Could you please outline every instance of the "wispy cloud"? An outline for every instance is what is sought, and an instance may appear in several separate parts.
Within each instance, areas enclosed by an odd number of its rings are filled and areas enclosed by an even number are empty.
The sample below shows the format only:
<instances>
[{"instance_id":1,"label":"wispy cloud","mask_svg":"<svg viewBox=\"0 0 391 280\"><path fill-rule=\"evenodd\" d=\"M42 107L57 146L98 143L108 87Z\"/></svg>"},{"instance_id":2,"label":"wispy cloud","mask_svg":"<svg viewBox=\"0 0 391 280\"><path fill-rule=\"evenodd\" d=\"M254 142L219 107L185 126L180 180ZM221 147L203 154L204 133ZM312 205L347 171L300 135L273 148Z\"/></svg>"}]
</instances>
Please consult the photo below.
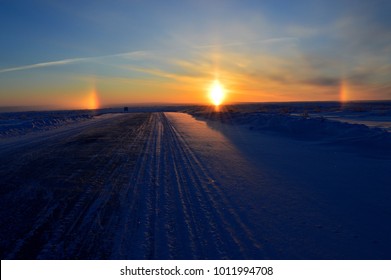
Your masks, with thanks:
<instances>
[{"instance_id":1,"label":"wispy cloud","mask_svg":"<svg viewBox=\"0 0 391 280\"><path fill-rule=\"evenodd\" d=\"M198 49L210 49L217 48L236 47L240 47L246 45L267 44L274 44L292 42L299 42L299 38L295 37L275 37L273 38L269 38L265 39L257 40L242 42L236 42L217 44L203 45L199 45L193 46L193 48Z\"/></svg>"},{"instance_id":2,"label":"wispy cloud","mask_svg":"<svg viewBox=\"0 0 391 280\"><path fill-rule=\"evenodd\" d=\"M72 59L67 59L55 61L38 63L34 64L26 65L15 67L8 68L4 69L0 69L0 73L4 73L9 72L27 70L36 68L51 67L49 66L64 65L69 64L86 60L86 58L74 58Z\"/></svg>"},{"instance_id":3,"label":"wispy cloud","mask_svg":"<svg viewBox=\"0 0 391 280\"><path fill-rule=\"evenodd\" d=\"M243 43L237 42L233 42L231 43L218 44L202 45L197 45L193 47L196 49L202 49L217 48L230 47L241 46L245 44Z\"/></svg>"},{"instance_id":4,"label":"wispy cloud","mask_svg":"<svg viewBox=\"0 0 391 280\"><path fill-rule=\"evenodd\" d=\"M276 37L274 38L270 38L262 40L259 41L260 44L275 44L280 43L295 42L299 42L299 38L295 37Z\"/></svg>"},{"instance_id":5,"label":"wispy cloud","mask_svg":"<svg viewBox=\"0 0 391 280\"><path fill-rule=\"evenodd\" d=\"M106 58L115 57L133 58L137 57L144 56L148 53L144 51L136 51L134 52L130 52L114 54L102 56L91 57L77 58L73 58L54 61L44 62L26 65L1 69L0 70L0 74L2 73L18 71L28 70L32 69L50 67L54 66L71 64L76 63L82 62L93 61Z\"/></svg>"}]
</instances>

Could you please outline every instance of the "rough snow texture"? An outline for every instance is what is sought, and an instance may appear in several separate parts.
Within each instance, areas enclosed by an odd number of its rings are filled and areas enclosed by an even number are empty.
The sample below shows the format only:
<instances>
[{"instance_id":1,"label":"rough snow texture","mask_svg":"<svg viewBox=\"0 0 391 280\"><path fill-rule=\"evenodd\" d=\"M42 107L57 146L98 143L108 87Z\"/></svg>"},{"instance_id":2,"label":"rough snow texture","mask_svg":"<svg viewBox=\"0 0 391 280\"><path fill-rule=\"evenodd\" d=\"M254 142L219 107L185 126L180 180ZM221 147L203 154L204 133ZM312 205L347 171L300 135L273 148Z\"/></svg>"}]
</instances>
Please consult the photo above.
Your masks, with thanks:
<instances>
[{"instance_id":1,"label":"rough snow texture","mask_svg":"<svg viewBox=\"0 0 391 280\"><path fill-rule=\"evenodd\" d=\"M164 113L147 114L126 114L102 121L78 130L74 129L51 138L17 145L0 146L1 188L0 220L1 252L3 259L182 259L236 259L265 257L266 253L261 248L261 242L248 224L231 192L226 192L226 187L216 181L214 171L209 168ZM209 136L225 142L224 138L208 129Z\"/></svg>"},{"instance_id":2,"label":"rough snow texture","mask_svg":"<svg viewBox=\"0 0 391 280\"><path fill-rule=\"evenodd\" d=\"M390 259L391 207L390 149L375 147L376 135L387 138L387 131L315 118L308 116L281 115L270 112L250 112L248 108L242 112L202 113L203 121L199 121L187 114L175 113L108 114L61 128L18 137L12 137L0 142L0 252L2 259ZM189 108L194 112L200 108ZM364 140L372 145L366 146Z\"/></svg>"},{"instance_id":3,"label":"rough snow texture","mask_svg":"<svg viewBox=\"0 0 391 280\"><path fill-rule=\"evenodd\" d=\"M92 111L49 111L45 112L28 112L6 113L0 113L0 137L13 137L28 134L32 132L46 131L57 128L80 121L91 119L96 114Z\"/></svg>"},{"instance_id":4,"label":"rough snow texture","mask_svg":"<svg viewBox=\"0 0 391 280\"><path fill-rule=\"evenodd\" d=\"M386 152L391 149L391 132L387 130L391 127L391 105L387 103L385 105L376 103L376 108L365 103L360 103L358 108L352 105L341 108L334 103L315 103L311 105L299 103L295 105L274 105L254 107L256 105L246 106L236 106L226 108L218 112L213 112L197 109L191 109L187 111L196 117L228 124L245 126L251 130L270 132L298 139L316 141L332 144L337 143L341 145L356 146L360 146L364 148L372 147Z\"/></svg>"},{"instance_id":5,"label":"rough snow texture","mask_svg":"<svg viewBox=\"0 0 391 280\"><path fill-rule=\"evenodd\" d=\"M94 110L44 111L1 112L1 106L0 109L0 139L10 138L38 132L47 131L84 121L107 114L124 113L124 107L109 108ZM155 106L151 107L128 107L128 112L150 112L173 111L181 109L183 107L163 106Z\"/></svg>"}]
</instances>

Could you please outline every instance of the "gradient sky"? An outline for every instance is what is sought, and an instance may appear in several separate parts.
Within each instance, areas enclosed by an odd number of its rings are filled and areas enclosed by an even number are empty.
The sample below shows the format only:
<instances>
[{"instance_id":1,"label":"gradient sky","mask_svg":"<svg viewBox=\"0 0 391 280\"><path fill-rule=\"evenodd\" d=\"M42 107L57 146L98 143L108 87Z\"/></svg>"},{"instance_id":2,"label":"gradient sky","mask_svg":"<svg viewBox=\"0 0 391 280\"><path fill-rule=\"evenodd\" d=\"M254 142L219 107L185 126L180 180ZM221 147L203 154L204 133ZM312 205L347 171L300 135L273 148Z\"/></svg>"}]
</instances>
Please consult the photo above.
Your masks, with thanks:
<instances>
[{"instance_id":1,"label":"gradient sky","mask_svg":"<svg viewBox=\"0 0 391 280\"><path fill-rule=\"evenodd\" d=\"M0 0L0 106L43 105L52 105L63 108L89 108L114 104L124 104L157 102L180 103L208 102L208 88L216 78L223 84L228 93L227 102L323 100L368 100L391 99L391 1L313 0L286 1L272 0L189 0L177 1L119 0L115 1L45 0Z\"/></svg>"}]
</instances>

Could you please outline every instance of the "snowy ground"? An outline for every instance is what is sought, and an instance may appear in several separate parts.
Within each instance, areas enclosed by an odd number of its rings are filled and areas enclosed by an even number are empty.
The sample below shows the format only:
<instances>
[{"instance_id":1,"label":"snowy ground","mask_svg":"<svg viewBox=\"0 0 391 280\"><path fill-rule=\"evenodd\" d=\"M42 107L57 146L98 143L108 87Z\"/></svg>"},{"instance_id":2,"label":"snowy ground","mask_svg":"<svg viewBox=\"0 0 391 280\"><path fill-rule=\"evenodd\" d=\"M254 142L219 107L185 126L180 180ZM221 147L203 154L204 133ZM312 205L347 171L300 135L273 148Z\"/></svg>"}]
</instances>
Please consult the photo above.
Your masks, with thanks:
<instances>
[{"instance_id":1,"label":"snowy ground","mask_svg":"<svg viewBox=\"0 0 391 280\"><path fill-rule=\"evenodd\" d=\"M389 220L391 209L389 202L391 198L391 156L389 151L380 150L376 147L351 146L341 142L330 142L326 144L318 139L309 138L303 139L289 134L250 129L247 125L235 125L218 122L208 115L207 126L220 133L228 143L222 146L231 147L220 151L213 144L209 151L201 152L205 157L217 156L214 161L208 160L209 169L215 171L216 180L229 187L227 193L235 189L231 195L237 200L242 200L241 207L245 208L246 216L251 218L245 224L254 226L255 236L261 239L263 257L270 258L346 259L367 258L390 258L391 243L388 237L391 232L391 224ZM190 124L187 130L189 142L196 137L190 133L196 125ZM230 123L234 122L231 114ZM199 147L199 151L207 149Z\"/></svg>"},{"instance_id":2,"label":"snowy ground","mask_svg":"<svg viewBox=\"0 0 391 280\"><path fill-rule=\"evenodd\" d=\"M87 111L58 111L36 112L18 112L0 113L0 138L19 136L35 132L46 131L93 118L97 114L93 111L85 110Z\"/></svg>"},{"instance_id":3,"label":"snowy ground","mask_svg":"<svg viewBox=\"0 0 391 280\"><path fill-rule=\"evenodd\" d=\"M222 107L217 113L213 108L197 107L191 108L185 111L198 118L217 121L223 123L238 126L242 126L252 130L275 135L284 136L288 138L319 142L323 144L338 144L349 148L356 147L360 147L362 151L368 151L372 154L377 149L379 154L390 154L391 150L391 102L360 103L342 104L334 102L315 102L311 103L280 103L241 105Z\"/></svg>"},{"instance_id":4,"label":"snowy ground","mask_svg":"<svg viewBox=\"0 0 391 280\"><path fill-rule=\"evenodd\" d=\"M117 107L92 110L74 110L52 111L13 111L9 112L9 107L0 107L0 141L6 138L11 138L29 134L38 133L55 129L62 128L66 126L78 123L95 118L99 118L108 114L116 114L124 112L124 107ZM183 107L177 106L156 106L140 107L127 107L128 112L151 112L174 111L180 110ZM22 110L24 107L10 107L13 109L18 110Z\"/></svg>"},{"instance_id":5,"label":"snowy ground","mask_svg":"<svg viewBox=\"0 0 391 280\"><path fill-rule=\"evenodd\" d=\"M2 259L218 259L390 259L391 211L391 162L389 133L384 130L331 121L317 117L300 116L249 111L218 113L207 113L194 108L188 110L198 118L182 113L145 113L109 114L40 133L1 139L0 145L0 250Z\"/></svg>"}]
</instances>

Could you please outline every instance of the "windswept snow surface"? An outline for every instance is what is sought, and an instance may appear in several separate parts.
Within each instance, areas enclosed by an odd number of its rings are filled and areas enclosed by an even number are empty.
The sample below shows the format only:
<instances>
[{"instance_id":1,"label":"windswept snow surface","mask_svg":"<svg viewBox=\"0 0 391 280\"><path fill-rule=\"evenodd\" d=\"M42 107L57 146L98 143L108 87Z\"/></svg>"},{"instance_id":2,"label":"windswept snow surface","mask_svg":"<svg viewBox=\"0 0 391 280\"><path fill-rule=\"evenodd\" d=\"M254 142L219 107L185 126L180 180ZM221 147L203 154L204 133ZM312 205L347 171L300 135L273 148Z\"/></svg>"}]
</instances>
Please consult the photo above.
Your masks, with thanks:
<instances>
[{"instance_id":1,"label":"windswept snow surface","mask_svg":"<svg viewBox=\"0 0 391 280\"><path fill-rule=\"evenodd\" d=\"M60 128L96 118L108 117L104 115L121 113L124 111L124 107L117 107L92 110L62 110L52 111L19 111L13 112L1 111L7 109L7 107L0 107L0 141L3 139L16 137ZM132 107L127 107L127 112L151 112L174 111L181 109L183 107L177 106L160 106L138 107L130 106ZM23 109L23 107L20 108L16 107L13 109Z\"/></svg>"},{"instance_id":2,"label":"windswept snow surface","mask_svg":"<svg viewBox=\"0 0 391 280\"><path fill-rule=\"evenodd\" d=\"M83 111L57 111L35 112L16 112L0 113L0 138L20 136L36 132L45 131L61 127L78 122L90 119L96 115L95 111L87 110Z\"/></svg>"},{"instance_id":3,"label":"windswept snow surface","mask_svg":"<svg viewBox=\"0 0 391 280\"><path fill-rule=\"evenodd\" d=\"M249 130L247 126L229 125L213 120L198 120L185 113L131 113L108 116L36 135L0 142L0 250L2 259L391 259L391 224L390 157L357 152L362 148L346 151L345 147L338 144L321 145L316 141L306 141L278 134L263 133L258 129Z\"/></svg>"},{"instance_id":4,"label":"windswept snow surface","mask_svg":"<svg viewBox=\"0 0 391 280\"><path fill-rule=\"evenodd\" d=\"M337 144L352 147L360 147L361 151L368 150L378 150L382 154L391 155L391 133L386 128L391 125L391 116L389 117L390 122L383 121L381 126L377 123L371 122L369 126L364 124L366 122L360 119L358 115L348 121L342 121L342 119L330 118L317 114L308 115L296 114L295 115L254 111L248 112L231 112L227 111L219 112L191 109L186 111L198 118L238 126L242 126L252 130L275 135L283 136L294 139L298 139L317 142L332 145ZM339 111L338 116L342 115Z\"/></svg>"}]
</instances>

